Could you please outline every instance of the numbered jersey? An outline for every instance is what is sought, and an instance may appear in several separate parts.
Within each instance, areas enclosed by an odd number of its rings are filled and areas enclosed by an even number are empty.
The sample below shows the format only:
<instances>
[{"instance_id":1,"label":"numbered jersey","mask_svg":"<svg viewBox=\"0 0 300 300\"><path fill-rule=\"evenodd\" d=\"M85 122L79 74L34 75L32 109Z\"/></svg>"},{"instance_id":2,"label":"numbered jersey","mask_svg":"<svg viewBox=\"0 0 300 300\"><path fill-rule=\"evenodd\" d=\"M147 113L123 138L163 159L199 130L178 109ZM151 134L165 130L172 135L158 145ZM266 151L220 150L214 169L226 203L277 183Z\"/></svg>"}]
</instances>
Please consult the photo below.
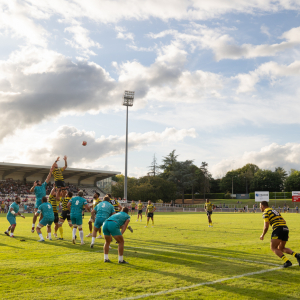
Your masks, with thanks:
<instances>
[{"instance_id":1,"label":"numbered jersey","mask_svg":"<svg viewBox=\"0 0 300 300\"><path fill-rule=\"evenodd\" d=\"M96 211L96 218L102 218L106 219L110 217L115 211L115 210L112 204L107 201L104 201L100 203L93 209Z\"/></svg>"},{"instance_id":2,"label":"numbered jersey","mask_svg":"<svg viewBox=\"0 0 300 300\"><path fill-rule=\"evenodd\" d=\"M54 214L55 213L59 212L57 210L57 204L56 197L52 195L50 195L49 198L49 202L51 203L53 210Z\"/></svg>"},{"instance_id":3,"label":"numbered jersey","mask_svg":"<svg viewBox=\"0 0 300 300\"><path fill-rule=\"evenodd\" d=\"M86 199L83 198L79 196L77 196L70 199L71 207L70 214L75 215L82 215L82 212L83 208L87 203Z\"/></svg>"},{"instance_id":4,"label":"numbered jersey","mask_svg":"<svg viewBox=\"0 0 300 300\"><path fill-rule=\"evenodd\" d=\"M263 214L263 218L265 222L269 222L273 229L275 229L278 227L283 226L287 226L285 221L279 212L274 209L268 208L266 208Z\"/></svg>"},{"instance_id":5,"label":"numbered jersey","mask_svg":"<svg viewBox=\"0 0 300 300\"><path fill-rule=\"evenodd\" d=\"M53 209L51 203L43 203L39 206L38 211L38 213L42 213L43 214L43 218L50 219L54 219L54 214Z\"/></svg>"},{"instance_id":6,"label":"numbered jersey","mask_svg":"<svg viewBox=\"0 0 300 300\"><path fill-rule=\"evenodd\" d=\"M119 202L118 201L114 199L110 199L110 203L114 206L115 212L119 212Z\"/></svg>"}]
</instances>

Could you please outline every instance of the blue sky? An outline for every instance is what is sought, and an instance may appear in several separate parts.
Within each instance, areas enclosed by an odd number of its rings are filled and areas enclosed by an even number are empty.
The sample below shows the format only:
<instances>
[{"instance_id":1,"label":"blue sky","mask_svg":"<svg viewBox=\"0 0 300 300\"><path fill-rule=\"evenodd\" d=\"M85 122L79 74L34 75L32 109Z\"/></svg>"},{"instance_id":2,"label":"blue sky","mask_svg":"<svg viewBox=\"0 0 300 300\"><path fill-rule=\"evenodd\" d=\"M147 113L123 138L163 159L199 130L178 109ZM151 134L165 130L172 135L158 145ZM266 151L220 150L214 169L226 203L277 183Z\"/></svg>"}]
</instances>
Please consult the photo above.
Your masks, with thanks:
<instances>
[{"instance_id":1,"label":"blue sky","mask_svg":"<svg viewBox=\"0 0 300 300\"><path fill-rule=\"evenodd\" d=\"M300 36L299 1L270 0L252 1L239 0L230 2L215 0L163 1L85 1L84 7L79 0L44 1L30 0L9 2L0 0L1 9L0 28L0 102L1 110L0 149L0 160L7 162L50 164L56 156L69 155L70 165L76 167L113 170L124 172L125 108L121 105L124 89L135 90L136 94L135 102L129 113L130 118L129 129L130 133L129 176L142 176L146 174L154 153L159 161L175 148L181 160L193 159L198 166L203 161L208 162L210 170L215 177L221 176L231 169L240 167L247 163L254 163L263 168L273 169L280 166L287 170L300 168L299 114ZM80 146L83 139L88 141L88 147Z\"/></svg>"}]
</instances>

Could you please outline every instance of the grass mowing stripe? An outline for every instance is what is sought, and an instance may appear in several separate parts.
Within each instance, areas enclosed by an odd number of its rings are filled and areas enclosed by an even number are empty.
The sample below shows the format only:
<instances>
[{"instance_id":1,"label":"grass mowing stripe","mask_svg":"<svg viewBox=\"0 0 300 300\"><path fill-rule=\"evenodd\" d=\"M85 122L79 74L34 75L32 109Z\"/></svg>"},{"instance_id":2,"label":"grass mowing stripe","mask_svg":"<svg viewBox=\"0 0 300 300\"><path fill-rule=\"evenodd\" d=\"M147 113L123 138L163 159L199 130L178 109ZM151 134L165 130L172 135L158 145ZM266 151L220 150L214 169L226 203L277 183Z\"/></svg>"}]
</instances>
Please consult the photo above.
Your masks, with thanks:
<instances>
[{"instance_id":1,"label":"grass mowing stripe","mask_svg":"<svg viewBox=\"0 0 300 300\"><path fill-rule=\"evenodd\" d=\"M267 270L263 270L255 272L247 273L226 278L219 279L214 281L200 283L189 286L177 288L172 289L155 293L150 293L142 295L130 297L128 297L120 299L121 300L132 300L144 298L149 297L164 295L169 293L173 293L179 291L190 289L206 285L210 285L230 280L235 279L241 278L254 275L261 274L282 269L282 267L279 267Z\"/></svg>"}]
</instances>

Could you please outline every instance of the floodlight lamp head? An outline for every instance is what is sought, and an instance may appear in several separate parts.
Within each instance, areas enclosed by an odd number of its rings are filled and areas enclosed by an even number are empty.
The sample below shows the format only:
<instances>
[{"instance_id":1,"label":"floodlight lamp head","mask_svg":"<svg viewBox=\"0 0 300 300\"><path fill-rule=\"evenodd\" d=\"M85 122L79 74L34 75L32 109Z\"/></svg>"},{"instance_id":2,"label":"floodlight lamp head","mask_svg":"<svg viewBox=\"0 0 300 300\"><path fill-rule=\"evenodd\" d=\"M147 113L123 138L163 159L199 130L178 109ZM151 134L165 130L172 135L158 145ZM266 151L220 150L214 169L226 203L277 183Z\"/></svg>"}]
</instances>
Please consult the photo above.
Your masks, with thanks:
<instances>
[{"instance_id":1,"label":"floodlight lamp head","mask_svg":"<svg viewBox=\"0 0 300 300\"><path fill-rule=\"evenodd\" d=\"M136 92L132 91L125 91L124 94L123 101L123 105L126 106L133 106L134 97L134 93Z\"/></svg>"}]
</instances>

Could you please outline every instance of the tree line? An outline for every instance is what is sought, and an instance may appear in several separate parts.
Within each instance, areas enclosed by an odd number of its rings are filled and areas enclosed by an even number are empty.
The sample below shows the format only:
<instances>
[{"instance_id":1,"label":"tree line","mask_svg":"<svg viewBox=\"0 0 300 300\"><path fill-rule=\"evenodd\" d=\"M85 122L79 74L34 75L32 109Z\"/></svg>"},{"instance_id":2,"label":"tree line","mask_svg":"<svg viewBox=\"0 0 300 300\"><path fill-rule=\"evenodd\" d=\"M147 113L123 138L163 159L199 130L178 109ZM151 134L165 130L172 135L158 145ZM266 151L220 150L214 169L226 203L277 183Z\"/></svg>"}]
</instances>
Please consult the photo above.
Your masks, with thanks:
<instances>
[{"instance_id":1,"label":"tree line","mask_svg":"<svg viewBox=\"0 0 300 300\"><path fill-rule=\"evenodd\" d=\"M202 162L200 166L195 165L192 160L179 161L175 150L163 158L161 164L158 164L155 155L154 156L147 175L139 178L128 177L128 200L132 199L145 201L149 200L156 201L161 198L165 203L180 198L184 201L184 194L191 194L193 198L197 198L197 194L201 194L201 198L205 198L205 193L222 193L227 194L231 193L238 194L248 193L258 191L280 192L285 191L287 192L300 190L300 171L292 169L289 173L281 167L277 167L274 171L263 169L254 164L247 164L241 168L229 171L221 178L213 178L208 169L208 163ZM112 178L116 182L112 187L112 192L115 197L123 197L124 189L124 175L117 175Z\"/></svg>"}]
</instances>

